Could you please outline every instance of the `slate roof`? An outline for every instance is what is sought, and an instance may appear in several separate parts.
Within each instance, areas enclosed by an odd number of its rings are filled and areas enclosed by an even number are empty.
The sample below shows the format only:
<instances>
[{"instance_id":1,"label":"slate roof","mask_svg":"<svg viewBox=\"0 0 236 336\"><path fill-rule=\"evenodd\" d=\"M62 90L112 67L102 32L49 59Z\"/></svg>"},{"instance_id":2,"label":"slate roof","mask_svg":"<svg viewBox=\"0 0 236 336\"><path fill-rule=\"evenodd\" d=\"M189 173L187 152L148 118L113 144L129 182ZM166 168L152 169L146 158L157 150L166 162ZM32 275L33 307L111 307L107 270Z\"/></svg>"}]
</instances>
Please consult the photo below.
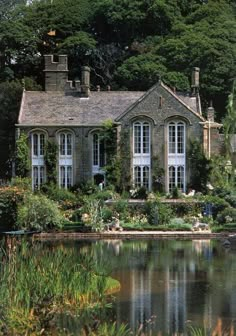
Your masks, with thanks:
<instances>
[{"instance_id":1,"label":"slate roof","mask_svg":"<svg viewBox=\"0 0 236 336\"><path fill-rule=\"evenodd\" d=\"M82 98L70 95L66 95L62 92L51 92L25 91L22 98L21 110L19 115L18 124L29 125L101 125L105 120L110 119L114 120L121 114L131 105L142 96L145 92L117 91L109 91L91 92L89 98Z\"/></svg>"},{"instance_id":2,"label":"slate roof","mask_svg":"<svg viewBox=\"0 0 236 336\"><path fill-rule=\"evenodd\" d=\"M148 94L155 88L155 86L146 92L136 91L108 91L90 92L89 98L84 98L74 95L67 95L63 92L58 92L28 91L24 91L18 120L18 124L26 126L33 126L74 125L78 126L95 125L100 125L107 119L117 120L131 108ZM169 88L161 82L161 86L165 89L191 111L203 120L205 119L198 113L197 101L195 97L186 96L175 93Z\"/></svg>"}]
</instances>

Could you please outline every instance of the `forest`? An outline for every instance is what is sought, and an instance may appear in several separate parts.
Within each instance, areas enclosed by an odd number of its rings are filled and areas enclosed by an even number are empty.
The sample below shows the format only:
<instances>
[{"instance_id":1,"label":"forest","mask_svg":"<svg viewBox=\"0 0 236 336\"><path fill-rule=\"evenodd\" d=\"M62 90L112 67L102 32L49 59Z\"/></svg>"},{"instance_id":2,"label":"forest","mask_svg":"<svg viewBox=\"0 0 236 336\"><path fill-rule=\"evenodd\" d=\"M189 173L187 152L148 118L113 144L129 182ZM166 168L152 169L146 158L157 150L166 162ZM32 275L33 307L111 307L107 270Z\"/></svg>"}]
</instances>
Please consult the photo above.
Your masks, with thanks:
<instances>
[{"instance_id":1,"label":"forest","mask_svg":"<svg viewBox=\"0 0 236 336\"><path fill-rule=\"evenodd\" d=\"M0 5L0 177L11 174L11 161L14 157L14 128L17 118L23 86L28 90L43 90L43 54L67 54L69 58L69 79L80 78L80 65L88 65L91 69L92 91L99 84L103 90L109 84L113 90L147 90L160 78L169 86L179 91L190 91L191 71L193 67L200 67L200 93L204 111L211 100L216 111L216 120L221 121L225 118L227 98L232 88L233 80L236 76L236 5L235 0L30 0L1 0Z\"/></svg>"}]
</instances>

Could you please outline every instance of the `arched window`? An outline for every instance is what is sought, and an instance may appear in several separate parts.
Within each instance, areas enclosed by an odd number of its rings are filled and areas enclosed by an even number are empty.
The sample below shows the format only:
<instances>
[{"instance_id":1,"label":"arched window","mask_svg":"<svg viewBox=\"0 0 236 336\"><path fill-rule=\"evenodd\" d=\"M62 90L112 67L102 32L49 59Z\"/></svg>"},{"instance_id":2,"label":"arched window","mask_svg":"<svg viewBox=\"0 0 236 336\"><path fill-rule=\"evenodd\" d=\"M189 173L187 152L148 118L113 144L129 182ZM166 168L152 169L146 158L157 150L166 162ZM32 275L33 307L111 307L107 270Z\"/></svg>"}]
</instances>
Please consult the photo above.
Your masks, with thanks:
<instances>
[{"instance_id":1,"label":"arched window","mask_svg":"<svg viewBox=\"0 0 236 336\"><path fill-rule=\"evenodd\" d=\"M184 192L186 188L185 183L185 173L186 151L186 124L182 121L171 121L168 125L168 184L168 188L171 193L175 187Z\"/></svg>"},{"instance_id":2,"label":"arched window","mask_svg":"<svg viewBox=\"0 0 236 336\"><path fill-rule=\"evenodd\" d=\"M70 133L66 133L64 132L59 134L59 140L60 156L71 156L72 154L72 134Z\"/></svg>"},{"instance_id":3,"label":"arched window","mask_svg":"<svg viewBox=\"0 0 236 336\"><path fill-rule=\"evenodd\" d=\"M150 189L150 126L149 122L145 121L137 121L133 123L133 179L135 188L145 187L146 189Z\"/></svg>"},{"instance_id":4,"label":"arched window","mask_svg":"<svg viewBox=\"0 0 236 336\"><path fill-rule=\"evenodd\" d=\"M67 131L64 131L59 133L58 137L59 141L59 186L66 189L70 188L73 184L73 159L72 155L73 151L73 137L71 133Z\"/></svg>"},{"instance_id":5,"label":"arched window","mask_svg":"<svg viewBox=\"0 0 236 336\"><path fill-rule=\"evenodd\" d=\"M133 124L134 144L134 154L149 154L150 152L150 126L148 122L140 122L138 121Z\"/></svg>"},{"instance_id":6,"label":"arched window","mask_svg":"<svg viewBox=\"0 0 236 336\"><path fill-rule=\"evenodd\" d=\"M100 132L97 132L92 134L92 167L93 175L99 174L102 173L102 169L106 164L106 160L105 143L103 139L101 137L99 133Z\"/></svg>"},{"instance_id":7,"label":"arched window","mask_svg":"<svg viewBox=\"0 0 236 336\"><path fill-rule=\"evenodd\" d=\"M43 132L37 131L39 132L33 132L31 135L31 151L32 171L32 175L31 173L32 181L32 186L33 190L39 189L42 184L44 183L46 178L45 171L44 155L45 149L45 135Z\"/></svg>"}]
</instances>

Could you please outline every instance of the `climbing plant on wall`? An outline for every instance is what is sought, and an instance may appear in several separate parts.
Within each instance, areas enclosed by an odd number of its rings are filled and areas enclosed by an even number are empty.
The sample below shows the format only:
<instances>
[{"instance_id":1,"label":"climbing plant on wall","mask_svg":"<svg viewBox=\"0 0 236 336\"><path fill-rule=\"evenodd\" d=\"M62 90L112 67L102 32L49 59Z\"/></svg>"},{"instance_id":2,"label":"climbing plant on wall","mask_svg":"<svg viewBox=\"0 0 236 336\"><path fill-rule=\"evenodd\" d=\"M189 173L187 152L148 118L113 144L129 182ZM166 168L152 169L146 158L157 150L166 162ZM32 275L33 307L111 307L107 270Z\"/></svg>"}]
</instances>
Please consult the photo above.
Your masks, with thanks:
<instances>
[{"instance_id":1,"label":"climbing plant on wall","mask_svg":"<svg viewBox=\"0 0 236 336\"><path fill-rule=\"evenodd\" d=\"M19 138L16 142L16 175L20 177L26 177L28 174L30 170L29 148L28 145L28 137L25 133L21 133L21 134Z\"/></svg>"},{"instance_id":2,"label":"climbing plant on wall","mask_svg":"<svg viewBox=\"0 0 236 336\"><path fill-rule=\"evenodd\" d=\"M48 140L45 147L45 163L47 172L47 176L48 182L56 183L57 179L57 163L58 147L56 143L49 140Z\"/></svg>"},{"instance_id":3,"label":"climbing plant on wall","mask_svg":"<svg viewBox=\"0 0 236 336\"><path fill-rule=\"evenodd\" d=\"M233 83L232 91L228 97L227 112L226 116L224 120L224 129L226 148L227 154L231 160L232 164L231 179L234 184L235 182L235 177L236 161L236 157L235 148L233 148L232 141L232 136L236 134L236 80L234 80Z\"/></svg>"},{"instance_id":4,"label":"climbing plant on wall","mask_svg":"<svg viewBox=\"0 0 236 336\"><path fill-rule=\"evenodd\" d=\"M209 177L211 169L210 160L207 159L203 151L203 150L202 146L200 142L196 140L192 140L191 139L190 144L188 151L188 155L189 165L191 169L190 184L191 188L192 188L198 191L205 192L207 183L209 181Z\"/></svg>"}]
</instances>

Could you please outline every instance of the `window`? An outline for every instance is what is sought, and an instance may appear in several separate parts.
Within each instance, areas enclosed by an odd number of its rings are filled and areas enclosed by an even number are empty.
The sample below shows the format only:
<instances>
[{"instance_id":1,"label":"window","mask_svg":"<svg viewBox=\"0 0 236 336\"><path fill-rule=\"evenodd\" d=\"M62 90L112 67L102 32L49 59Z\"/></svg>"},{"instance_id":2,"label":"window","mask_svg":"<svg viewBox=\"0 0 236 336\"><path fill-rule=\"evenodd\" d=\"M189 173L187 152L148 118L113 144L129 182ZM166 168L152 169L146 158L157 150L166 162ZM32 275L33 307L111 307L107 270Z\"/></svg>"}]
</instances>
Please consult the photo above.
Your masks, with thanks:
<instances>
[{"instance_id":1,"label":"window","mask_svg":"<svg viewBox=\"0 0 236 336\"><path fill-rule=\"evenodd\" d=\"M149 154L150 152L150 126L148 122L135 122L133 126L134 140L134 154Z\"/></svg>"},{"instance_id":2,"label":"window","mask_svg":"<svg viewBox=\"0 0 236 336\"><path fill-rule=\"evenodd\" d=\"M72 154L72 135L69 133L61 133L59 137L59 144L60 152L60 156L71 156Z\"/></svg>"},{"instance_id":3,"label":"window","mask_svg":"<svg viewBox=\"0 0 236 336\"><path fill-rule=\"evenodd\" d=\"M31 138L32 140L32 151L33 157L40 157L44 156L45 144L45 137L44 133L33 133Z\"/></svg>"},{"instance_id":4,"label":"window","mask_svg":"<svg viewBox=\"0 0 236 336\"><path fill-rule=\"evenodd\" d=\"M145 121L136 121L133 125L133 177L134 187L137 188L144 187L149 190L150 188L150 126L149 122Z\"/></svg>"},{"instance_id":5,"label":"window","mask_svg":"<svg viewBox=\"0 0 236 336\"><path fill-rule=\"evenodd\" d=\"M185 158L186 154L185 143L185 129L186 127L184 121L171 121L168 125L168 189L171 193L175 187L176 187L183 192L185 191Z\"/></svg>"},{"instance_id":6,"label":"window","mask_svg":"<svg viewBox=\"0 0 236 336\"><path fill-rule=\"evenodd\" d=\"M46 178L45 169L44 157L45 147L45 134L41 132L35 132L31 134L31 144L32 152L31 150L32 172L32 186L33 190L39 189L41 185L45 182Z\"/></svg>"},{"instance_id":7,"label":"window","mask_svg":"<svg viewBox=\"0 0 236 336\"><path fill-rule=\"evenodd\" d=\"M174 154L174 153L178 154L182 154L184 153L185 131L185 126L183 122L177 122L179 123L174 122L170 122L172 123L169 123L169 144L168 149L170 154Z\"/></svg>"},{"instance_id":8,"label":"window","mask_svg":"<svg viewBox=\"0 0 236 336\"><path fill-rule=\"evenodd\" d=\"M145 187L148 191L149 188L150 180L150 174L149 172L150 170L149 166L135 166L134 169L134 184L135 188Z\"/></svg>"},{"instance_id":9,"label":"window","mask_svg":"<svg viewBox=\"0 0 236 336\"><path fill-rule=\"evenodd\" d=\"M59 186L66 189L70 188L73 184L73 159L72 155L73 149L73 137L71 133L66 131L59 133Z\"/></svg>"},{"instance_id":10,"label":"window","mask_svg":"<svg viewBox=\"0 0 236 336\"><path fill-rule=\"evenodd\" d=\"M93 164L94 170L104 167L106 163L105 152L105 144L103 140L103 139L100 138L99 133L94 133L93 136Z\"/></svg>"},{"instance_id":11,"label":"window","mask_svg":"<svg viewBox=\"0 0 236 336\"><path fill-rule=\"evenodd\" d=\"M39 189L41 185L45 182L45 167L43 166L33 166L33 188L34 190Z\"/></svg>"},{"instance_id":12,"label":"window","mask_svg":"<svg viewBox=\"0 0 236 336\"><path fill-rule=\"evenodd\" d=\"M61 188L65 188L66 189L71 187L72 185L72 166L60 166L60 183L59 183Z\"/></svg>"}]
</instances>

